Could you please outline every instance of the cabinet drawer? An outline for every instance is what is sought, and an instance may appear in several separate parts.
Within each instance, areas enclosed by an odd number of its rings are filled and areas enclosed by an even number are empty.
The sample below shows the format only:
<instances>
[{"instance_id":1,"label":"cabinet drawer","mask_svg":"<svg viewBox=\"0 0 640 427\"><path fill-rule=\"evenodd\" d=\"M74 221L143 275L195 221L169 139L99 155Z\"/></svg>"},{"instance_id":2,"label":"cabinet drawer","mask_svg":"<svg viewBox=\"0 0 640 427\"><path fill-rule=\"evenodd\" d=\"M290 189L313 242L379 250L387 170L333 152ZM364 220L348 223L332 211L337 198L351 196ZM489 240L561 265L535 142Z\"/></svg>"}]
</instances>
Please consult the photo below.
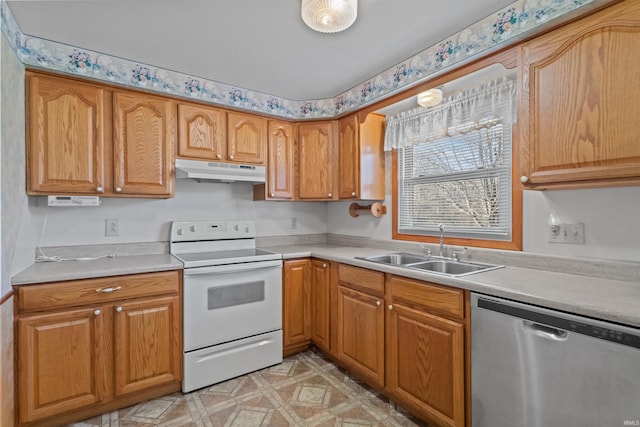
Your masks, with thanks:
<instances>
[{"instance_id":1,"label":"cabinet drawer","mask_svg":"<svg viewBox=\"0 0 640 427\"><path fill-rule=\"evenodd\" d=\"M401 302L414 307L427 309L429 311L435 312L459 318L464 318L464 292L461 290L444 287L437 285L394 276L389 280L389 286L392 303Z\"/></svg>"},{"instance_id":2,"label":"cabinet drawer","mask_svg":"<svg viewBox=\"0 0 640 427\"><path fill-rule=\"evenodd\" d=\"M340 284L349 287L355 288L377 296L384 296L384 273L377 272L360 268L339 264L338 275Z\"/></svg>"},{"instance_id":3,"label":"cabinet drawer","mask_svg":"<svg viewBox=\"0 0 640 427\"><path fill-rule=\"evenodd\" d=\"M179 292L180 271L170 271L135 275L117 276L52 283L37 285L25 285L17 287L18 305L19 312L37 311L90 304L98 304L127 298L131 298Z\"/></svg>"}]
</instances>

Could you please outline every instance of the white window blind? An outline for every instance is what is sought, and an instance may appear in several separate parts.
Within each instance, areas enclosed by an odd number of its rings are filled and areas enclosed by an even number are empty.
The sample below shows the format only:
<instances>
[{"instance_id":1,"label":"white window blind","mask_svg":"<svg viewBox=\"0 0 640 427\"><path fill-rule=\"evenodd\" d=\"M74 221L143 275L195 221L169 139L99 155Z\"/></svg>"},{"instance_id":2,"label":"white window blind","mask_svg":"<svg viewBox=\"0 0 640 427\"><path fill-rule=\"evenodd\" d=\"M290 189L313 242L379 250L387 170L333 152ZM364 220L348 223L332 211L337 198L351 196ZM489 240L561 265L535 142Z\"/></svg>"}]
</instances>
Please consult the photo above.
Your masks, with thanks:
<instances>
[{"instance_id":1,"label":"white window blind","mask_svg":"<svg viewBox=\"0 0 640 427\"><path fill-rule=\"evenodd\" d=\"M511 240L512 209L511 196L512 120L499 112L512 109L511 100L506 97L487 97L492 102L478 103L475 98L474 117L459 117L455 125L440 129L432 126L433 120L428 114L442 114L435 110L451 107L446 105L421 113L421 119L429 123L427 134L416 132L413 126L413 136L398 147L398 230L400 234L431 235L437 234L439 224L444 224L448 236L497 240ZM464 98L457 97L457 102L465 102ZM476 89L473 93L476 97L480 92Z\"/></svg>"}]
</instances>

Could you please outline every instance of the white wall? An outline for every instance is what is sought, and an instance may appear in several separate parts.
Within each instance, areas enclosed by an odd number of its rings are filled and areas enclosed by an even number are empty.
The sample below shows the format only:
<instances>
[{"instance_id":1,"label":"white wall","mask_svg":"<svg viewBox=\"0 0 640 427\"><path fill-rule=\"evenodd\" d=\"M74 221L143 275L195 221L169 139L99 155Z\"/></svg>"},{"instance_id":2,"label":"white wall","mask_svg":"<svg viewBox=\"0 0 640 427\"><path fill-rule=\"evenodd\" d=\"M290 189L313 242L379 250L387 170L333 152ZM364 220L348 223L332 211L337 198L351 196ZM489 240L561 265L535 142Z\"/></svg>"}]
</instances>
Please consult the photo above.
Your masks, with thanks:
<instances>
[{"instance_id":1,"label":"white wall","mask_svg":"<svg viewBox=\"0 0 640 427\"><path fill-rule=\"evenodd\" d=\"M11 287L10 282L13 261L16 254L16 242L21 221L25 218L27 199L25 192L25 184L24 113L24 68L16 56L3 33L0 37L0 110L2 114L0 128L0 231L2 240L1 251L1 261L0 294L4 295Z\"/></svg>"},{"instance_id":2,"label":"white wall","mask_svg":"<svg viewBox=\"0 0 640 427\"><path fill-rule=\"evenodd\" d=\"M39 242L43 223L46 222L40 246L50 246L167 241L170 222L174 220L241 219L255 220L258 237L297 234L327 233L326 203L256 202L252 200L252 186L247 184L198 183L190 180L177 180L174 199L102 199L101 207L73 208L58 208L48 207L46 197L30 197L30 211L35 219L25 233L35 233ZM118 237L105 237L105 222L107 218L119 220L120 233ZM289 229L291 217L297 218L297 229Z\"/></svg>"},{"instance_id":3,"label":"white wall","mask_svg":"<svg viewBox=\"0 0 640 427\"><path fill-rule=\"evenodd\" d=\"M533 191L524 191L523 200L523 248L525 252L576 257L587 257L622 260L640 261L640 187L620 187L614 188L571 190ZM387 172L385 203L388 213L377 220L370 215L352 218L348 214L348 203L335 203L329 204L327 213L329 233L368 237L383 240L390 240L392 235L391 188L390 172L391 168L391 158L387 156L386 168ZM561 223L585 223L585 245L552 244L547 242L547 223L551 212L557 215Z\"/></svg>"},{"instance_id":4,"label":"white wall","mask_svg":"<svg viewBox=\"0 0 640 427\"><path fill-rule=\"evenodd\" d=\"M523 200L523 215L524 229L523 239L525 251L557 255L590 257L623 260L640 261L640 187L619 187L614 188L571 190L559 190L540 192L525 190ZM547 225L550 212L559 218L560 223L585 223L585 245L552 244L547 242Z\"/></svg>"}]
</instances>

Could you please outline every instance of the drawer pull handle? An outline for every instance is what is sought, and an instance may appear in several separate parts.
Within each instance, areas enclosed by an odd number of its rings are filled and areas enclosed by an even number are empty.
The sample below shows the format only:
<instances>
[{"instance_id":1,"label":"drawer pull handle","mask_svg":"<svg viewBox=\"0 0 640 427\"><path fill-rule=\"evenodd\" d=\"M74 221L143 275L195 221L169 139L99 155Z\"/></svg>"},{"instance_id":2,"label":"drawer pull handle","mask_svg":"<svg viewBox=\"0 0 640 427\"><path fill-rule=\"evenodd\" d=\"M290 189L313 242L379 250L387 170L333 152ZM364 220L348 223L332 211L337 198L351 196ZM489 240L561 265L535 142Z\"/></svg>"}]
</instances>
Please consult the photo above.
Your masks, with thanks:
<instances>
[{"instance_id":1,"label":"drawer pull handle","mask_svg":"<svg viewBox=\"0 0 640 427\"><path fill-rule=\"evenodd\" d=\"M393 310L393 305L389 304L391 305L388 305L388 309L391 310Z\"/></svg>"},{"instance_id":2,"label":"drawer pull handle","mask_svg":"<svg viewBox=\"0 0 640 427\"><path fill-rule=\"evenodd\" d=\"M325 263L323 263L322 266L323 268L327 268L327 264Z\"/></svg>"},{"instance_id":3,"label":"drawer pull handle","mask_svg":"<svg viewBox=\"0 0 640 427\"><path fill-rule=\"evenodd\" d=\"M122 312L123 309L122 306L118 306L117 308L116 306L116 312Z\"/></svg>"},{"instance_id":4,"label":"drawer pull handle","mask_svg":"<svg viewBox=\"0 0 640 427\"><path fill-rule=\"evenodd\" d=\"M381 305L381 301L379 300L377 300L376 303L377 306L380 306Z\"/></svg>"},{"instance_id":5,"label":"drawer pull handle","mask_svg":"<svg viewBox=\"0 0 640 427\"><path fill-rule=\"evenodd\" d=\"M113 287L104 288L100 288L96 289L96 292L106 293L110 293L121 289L121 286L119 286L112 288Z\"/></svg>"},{"instance_id":6,"label":"drawer pull handle","mask_svg":"<svg viewBox=\"0 0 640 427\"><path fill-rule=\"evenodd\" d=\"M96 316L101 314L101 310L100 309L96 309L94 312L94 316L95 314Z\"/></svg>"}]
</instances>

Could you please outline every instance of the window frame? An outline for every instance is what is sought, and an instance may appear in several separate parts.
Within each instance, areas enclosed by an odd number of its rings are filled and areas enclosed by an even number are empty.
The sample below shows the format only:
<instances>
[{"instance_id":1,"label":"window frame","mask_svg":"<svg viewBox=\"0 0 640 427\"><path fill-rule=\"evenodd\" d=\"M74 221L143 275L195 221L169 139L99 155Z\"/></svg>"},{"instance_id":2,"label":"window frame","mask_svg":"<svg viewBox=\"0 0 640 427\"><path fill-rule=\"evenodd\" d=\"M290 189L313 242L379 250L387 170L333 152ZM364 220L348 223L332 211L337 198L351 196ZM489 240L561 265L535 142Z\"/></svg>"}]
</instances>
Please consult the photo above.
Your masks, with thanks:
<instances>
[{"instance_id":1,"label":"window frame","mask_svg":"<svg viewBox=\"0 0 640 427\"><path fill-rule=\"evenodd\" d=\"M445 241L446 245L479 247L483 248L513 250L519 251L522 250L522 187L517 179L517 172L519 168L518 156L519 146L517 142L517 132L518 124L514 123L512 127L511 180L512 185L511 198L512 211L511 228L511 240L496 240L472 238L463 238L447 236L445 231ZM398 229L399 218L398 213L399 196L398 161L398 149L393 149L391 154L392 168L392 240L398 240L431 243L439 243L439 236L434 236L400 233Z\"/></svg>"}]
</instances>

